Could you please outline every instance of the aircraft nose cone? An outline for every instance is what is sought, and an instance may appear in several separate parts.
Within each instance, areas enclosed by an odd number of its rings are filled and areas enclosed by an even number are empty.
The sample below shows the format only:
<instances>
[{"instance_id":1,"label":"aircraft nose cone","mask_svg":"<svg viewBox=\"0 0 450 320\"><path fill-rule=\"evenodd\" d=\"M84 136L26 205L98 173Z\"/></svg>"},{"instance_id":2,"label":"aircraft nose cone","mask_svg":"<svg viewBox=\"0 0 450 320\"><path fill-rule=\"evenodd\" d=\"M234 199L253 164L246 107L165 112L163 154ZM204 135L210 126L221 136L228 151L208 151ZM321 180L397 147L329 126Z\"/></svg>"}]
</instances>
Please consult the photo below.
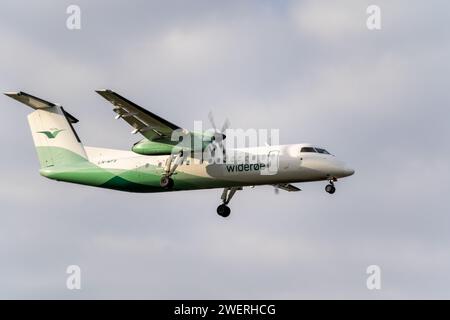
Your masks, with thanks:
<instances>
[{"instance_id":1,"label":"aircraft nose cone","mask_svg":"<svg viewBox=\"0 0 450 320\"><path fill-rule=\"evenodd\" d=\"M342 171L344 171L344 175L346 176L350 176L354 174L355 172L355 170L351 168L347 167Z\"/></svg>"},{"instance_id":2,"label":"aircraft nose cone","mask_svg":"<svg viewBox=\"0 0 450 320\"><path fill-rule=\"evenodd\" d=\"M329 177L342 178L350 176L354 174L355 170L346 164L345 162L333 159L332 161L328 161L321 169L321 171L327 175Z\"/></svg>"},{"instance_id":3,"label":"aircraft nose cone","mask_svg":"<svg viewBox=\"0 0 450 320\"><path fill-rule=\"evenodd\" d=\"M344 162L340 161L338 164L337 168L338 174L341 177L347 177L353 175L355 172L355 170L349 166Z\"/></svg>"}]
</instances>

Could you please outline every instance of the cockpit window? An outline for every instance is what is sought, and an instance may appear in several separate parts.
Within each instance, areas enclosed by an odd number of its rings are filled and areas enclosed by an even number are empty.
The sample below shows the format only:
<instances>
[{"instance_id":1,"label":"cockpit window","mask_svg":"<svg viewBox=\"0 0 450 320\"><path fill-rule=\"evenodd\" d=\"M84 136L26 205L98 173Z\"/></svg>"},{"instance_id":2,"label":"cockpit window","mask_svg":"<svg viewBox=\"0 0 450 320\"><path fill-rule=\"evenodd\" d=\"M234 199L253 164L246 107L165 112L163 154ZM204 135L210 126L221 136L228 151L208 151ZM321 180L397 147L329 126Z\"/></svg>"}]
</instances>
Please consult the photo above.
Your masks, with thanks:
<instances>
[{"instance_id":1,"label":"cockpit window","mask_svg":"<svg viewBox=\"0 0 450 320\"><path fill-rule=\"evenodd\" d=\"M314 148L312 147L303 147L300 152L311 152L309 153L313 152L312 153L316 152Z\"/></svg>"},{"instance_id":2,"label":"cockpit window","mask_svg":"<svg viewBox=\"0 0 450 320\"><path fill-rule=\"evenodd\" d=\"M325 154L330 154L327 150L320 148L314 148L316 149L318 153Z\"/></svg>"}]
</instances>

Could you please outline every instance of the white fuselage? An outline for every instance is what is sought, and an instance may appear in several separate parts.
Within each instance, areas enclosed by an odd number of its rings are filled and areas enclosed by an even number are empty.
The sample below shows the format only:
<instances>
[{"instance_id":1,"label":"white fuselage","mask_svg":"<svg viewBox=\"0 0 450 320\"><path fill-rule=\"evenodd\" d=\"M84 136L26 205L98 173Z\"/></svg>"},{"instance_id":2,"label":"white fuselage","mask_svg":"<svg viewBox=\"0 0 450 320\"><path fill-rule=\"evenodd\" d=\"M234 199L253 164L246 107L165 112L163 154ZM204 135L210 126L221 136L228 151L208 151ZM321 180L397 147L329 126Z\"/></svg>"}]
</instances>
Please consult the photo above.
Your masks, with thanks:
<instances>
[{"instance_id":1,"label":"white fuselage","mask_svg":"<svg viewBox=\"0 0 450 320\"><path fill-rule=\"evenodd\" d=\"M333 155L299 151L310 144L293 144L289 145L267 146L231 150L240 155L255 156L263 159L267 155L266 162L247 160L213 164L186 156L181 165L177 168L177 172L185 173L189 175L233 182L243 185L255 185L328 180L336 179L352 175L354 171ZM107 169L131 170L135 169L145 171L146 166L163 168L169 155L149 156L139 155L133 152L99 148L85 147L89 160L100 167ZM278 161L277 170L268 172L267 162L275 159Z\"/></svg>"}]
</instances>

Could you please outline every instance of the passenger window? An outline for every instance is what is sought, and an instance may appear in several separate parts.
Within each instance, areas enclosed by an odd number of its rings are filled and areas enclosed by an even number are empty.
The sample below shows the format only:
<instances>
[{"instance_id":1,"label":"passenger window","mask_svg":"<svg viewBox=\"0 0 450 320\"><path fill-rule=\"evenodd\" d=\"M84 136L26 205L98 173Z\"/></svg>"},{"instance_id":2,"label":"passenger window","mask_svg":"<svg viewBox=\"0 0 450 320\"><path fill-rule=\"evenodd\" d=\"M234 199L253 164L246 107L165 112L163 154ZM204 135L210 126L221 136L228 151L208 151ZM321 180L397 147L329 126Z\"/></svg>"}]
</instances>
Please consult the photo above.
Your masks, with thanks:
<instances>
[{"instance_id":1,"label":"passenger window","mask_svg":"<svg viewBox=\"0 0 450 320\"><path fill-rule=\"evenodd\" d=\"M311 152L309 153L313 152L312 153L316 152L314 148L312 147L303 147L300 152Z\"/></svg>"}]
</instances>

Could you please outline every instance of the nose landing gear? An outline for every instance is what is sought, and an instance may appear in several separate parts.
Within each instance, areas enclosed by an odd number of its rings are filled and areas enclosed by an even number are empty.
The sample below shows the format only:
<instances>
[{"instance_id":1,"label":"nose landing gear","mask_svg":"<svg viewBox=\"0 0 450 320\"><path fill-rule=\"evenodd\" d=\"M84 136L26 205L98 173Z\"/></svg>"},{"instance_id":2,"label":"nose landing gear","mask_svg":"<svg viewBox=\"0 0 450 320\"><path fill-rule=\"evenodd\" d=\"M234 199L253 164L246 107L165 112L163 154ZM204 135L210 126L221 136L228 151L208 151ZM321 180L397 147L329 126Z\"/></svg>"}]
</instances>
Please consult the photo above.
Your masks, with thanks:
<instances>
[{"instance_id":1,"label":"nose landing gear","mask_svg":"<svg viewBox=\"0 0 450 320\"><path fill-rule=\"evenodd\" d=\"M336 190L336 189L334 185L334 181L338 181L335 179L329 181L330 183L325 187L325 191L330 194L334 194Z\"/></svg>"},{"instance_id":2,"label":"nose landing gear","mask_svg":"<svg viewBox=\"0 0 450 320\"><path fill-rule=\"evenodd\" d=\"M225 188L222 194L221 198L223 202L222 204L217 207L217 212L220 216L225 218L229 216L231 212L231 210L228 206L228 204L234 195L236 191L241 190L242 190L242 187L234 187L230 188Z\"/></svg>"}]
</instances>

